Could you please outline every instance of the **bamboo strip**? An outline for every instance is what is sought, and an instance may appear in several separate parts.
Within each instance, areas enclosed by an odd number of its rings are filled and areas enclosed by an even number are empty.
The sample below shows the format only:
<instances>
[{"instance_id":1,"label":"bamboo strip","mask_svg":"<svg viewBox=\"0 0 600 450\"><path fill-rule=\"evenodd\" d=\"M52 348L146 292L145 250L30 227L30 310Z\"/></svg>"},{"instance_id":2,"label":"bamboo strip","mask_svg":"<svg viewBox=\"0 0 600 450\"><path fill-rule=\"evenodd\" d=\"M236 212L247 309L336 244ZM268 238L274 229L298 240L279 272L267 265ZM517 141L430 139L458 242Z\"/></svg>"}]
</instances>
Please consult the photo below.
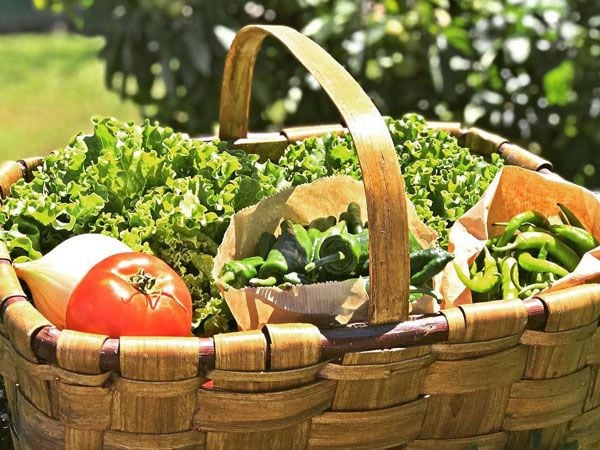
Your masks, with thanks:
<instances>
[{"instance_id":1,"label":"bamboo strip","mask_svg":"<svg viewBox=\"0 0 600 450\"><path fill-rule=\"evenodd\" d=\"M511 399L540 399L546 397L567 396L572 394L574 389L581 390L587 387L589 383L591 372L590 366L570 375L558 378L535 380L521 380L513 384L511 391Z\"/></svg>"},{"instance_id":2,"label":"bamboo strip","mask_svg":"<svg viewBox=\"0 0 600 450\"><path fill-rule=\"evenodd\" d=\"M125 449L146 450L203 450L206 437L205 433L197 431L188 431L176 433L161 434L157 433L147 434L120 432L111 430L104 433L104 450L121 450Z\"/></svg>"},{"instance_id":3,"label":"bamboo strip","mask_svg":"<svg viewBox=\"0 0 600 450\"><path fill-rule=\"evenodd\" d=\"M198 402L199 409L194 418L194 424L204 431L246 432L275 429L297 424L317 415L330 407L335 387L335 381L324 380L309 385L285 391L262 393L241 393L201 389L198 393Z\"/></svg>"},{"instance_id":4,"label":"bamboo strip","mask_svg":"<svg viewBox=\"0 0 600 450\"><path fill-rule=\"evenodd\" d=\"M486 341L522 333L527 323L527 312L522 300L516 300L501 300L493 302L466 304L460 306L465 317L465 332L464 341L471 342Z\"/></svg>"},{"instance_id":5,"label":"bamboo strip","mask_svg":"<svg viewBox=\"0 0 600 450\"><path fill-rule=\"evenodd\" d=\"M522 378L524 372L527 354L526 349L521 347L514 348L494 354L466 360L454 361L435 361L428 367L424 384L423 393L434 395L459 394L509 385Z\"/></svg>"},{"instance_id":6,"label":"bamboo strip","mask_svg":"<svg viewBox=\"0 0 600 450\"><path fill-rule=\"evenodd\" d=\"M521 343L525 345L550 346L566 345L567 344L576 341L581 341L589 338L595 334L598 334L598 322L594 321L582 327L560 332L550 332L550 333L531 330L525 331L521 338Z\"/></svg>"},{"instance_id":7,"label":"bamboo strip","mask_svg":"<svg viewBox=\"0 0 600 450\"><path fill-rule=\"evenodd\" d=\"M583 326L597 320L600 314L600 284L586 284L555 292L548 293L538 296L545 303L548 313L548 317L545 329L548 332L569 330Z\"/></svg>"},{"instance_id":8,"label":"bamboo strip","mask_svg":"<svg viewBox=\"0 0 600 450\"><path fill-rule=\"evenodd\" d=\"M407 404L385 409L363 412L327 412L312 419L309 448L351 448L362 449L385 448L399 446L418 438L427 407L428 400L424 398Z\"/></svg>"},{"instance_id":9,"label":"bamboo strip","mask_svg":"<svg viewBox=\"0 0 600 450\"><path fill-rule=\"evenodd\" d=\"M58 391L59 418L65 425L80 429L94 431L102 431L109 428L111 421L111 409L112 395L110 389L103 387L96 387L72 385L58 382Z\"/></svg>"},{"instance_id":10,"label":"bamboo strip","mask_svg":"<svg viewBox=\"0 0 600 450\"><path fill-rule=\"evenodd\" d=\"M515 165L534 171L540 171L544 169L553 170L553 165L548 161L530 152L515 144L504 142L498 149L498 151L508 164Z\"/></svg>"},{"instance_id":11,"label":"bamboo strip","mask_svg":"<svg viewBox=\"0 0 600 450\"><path fill-rule=\"evenodd\" d=\"M5 161L0 163L0 199L10 195L10 186L24 176L21 166L15 161Z\"/></svg>"},{"instance_id":12,"label":"bamboo strip","mask_svg":"<svg viewBox=\"0 0 600 450\"><path fill-rule=\"evenodd\" d=\"M464 341L465 336L466 332L466 328L465 317L462 309L458 307L455 307L447 309L441 310L440 313L446 318L448 325L448 336L447 343L459 343Z\"/></svg>"},{"instance_id":13,"label":"bamboo strip","mask_svg":"<svg viewBox=\"0 0 600 450\"><path fill-rule=\"evenodd\" d=\"M317 364L320 360L321 356L321 343L319 330L315 325L297 323L299 324L269 324L264 327L269 344L269 352L270 368L274 370L280 370L300 367Z\"/></svg>"},{"instance_id":14,"label":"bamboo strip","mask_svg":"<svg viewBox=\"0 0 600 450\"><path fill-rule=\"evenodd\" d=\"M393 362L388 364L370 365L349 365L327 364L321 371L319 375L321 378L337 380L359 380L387 378L397 374L424 368L431 364L435 358L430 354L423 357L400 361Z\"/></svg>"},{"instance_id":15,"label":"bamboo strip","mask_svg":"<svg viewBox=\"0 0 600 450\"><path fill-rule=\"evenodd\" d=\"M460 138L466 134L467 130L463 128L460 122L447 122L431 121L427 121L427 128L443 131L457 138Z\"/></svg>"},{"instance_id":16,"label":"bamboo strip","mask_svg":"<svg viewBox=\"0 0 600 450\"><path fill-rule=\"evenodd\" d=\"M404 450L465 450L471 448L479 450L500 450L505 448L508 438L508 432L501 431L501 432L464 438L448 439L419 439L407 444Z\"/></svg>"},{"instance_id":17,"label":"bamboo strip","mask_svg":"<svg viewBox=\"0 0 600 450\"><path fill-rule=\"evenodd\" d=\"M429 403L420 437L422 439L443 439L466 438L493 433L501 431L510 390L510 385L489 389L484 389L474 392L450 395L434 395L429 398Z\"/></svg>"},{"instance_id":18,"label":"bamboo strip","mask_svg":"<svg viewBox=\"0 0 600 450\"><path fill-rule=\"evenodd\" d=\"M174 338L170 337L120 337L120 364L122 376L127 378L146 381L185 380L196 376L198 372L199 339L194 337L185 338L181 337Z\"/></svg>"},{"instance_id":19,"label":"bamboo strip","mask_svg":"<svg viewBox=\"0 0 600 450\"><path fill-rule=\"evenodd\" d=\"M203 380L197 377L188 380L163 382L134 381L115 377L112 384L113 392L113 397L111 415L111 430L141 433L176 433L190 430L192 418L196 409L196 398L197 392Z\"/></svg>"},{"instance_id":20,"label":"bamboo strip","mask_svg":"<svg viewBox=\"0 0 600 450\"><path fill-rule=\"evenodd\" d=\"M6 330L15 349L24 357L30 361L37 362L37 359L32 349L31 342L37 331L50 324L29 302L19 302L11 304L5 309L4 316L4 322Z\"/></svg>"},{"instance_id":21,"label":"bamboo strip","mask_svg":"<svg viewBox=\"0 0 600 450\"><path fill-rule=\"evenodd\" d=\"M246 432L242 433L212 432L206 433L206 450L253 449L268 449L297 450L306 449L308 438L310 431L310 422L309 420L284 428L264 431Z\"/></svg>"},{"instance_id":22,"label":"bamboo strip","mask_svg":"<svg viewBox=\"0 0 600 450\"><path fill-rule=\"evenodd\" d=\"M330 125L323 125L301 126L283 128L281 132L287 139L291 143L307 139L312 137L321 136L327 133L340 135L349 131L339 124L332 124Z\"/></svg>"},{"instance_id":23,"label":"bamboo strip","mask_svg":"<svg viewBox=\"0 0 600 450\"><path fill-rule=\"evenodd\" d=\"M586 350L588 346L586 341L575 341L564 345L556 346L530 346L525 374L525 379L535 379L554 378L568 375L582 369L586 363Z\"/></svg>"},{"instance_id":24,"label":"bamboo strip","mask_svg":"<svg viewBox=\"0 0 600 450\"><path fill-rule=\"evenodd\" d=\"M175 381L151 382L132 380L120 377L114 377L112 380L112 385L119 393L131 395L139 397L168 398L183 395L194 391L199 388L203 381L202 379L196 377L185 380Z\"/></svg>"},{"instance_id":25,"label":"bamboo strip","mask_svg":"<svg viewBox=\"0 0 600 450\"><path fill-rule=\"evenodd\" d=\"M497 152L501 145L508 142L505 138L476 127L470 127L463 137L465 143L464 145L469 148L477 148L479 153L486 155Z\"/></svg>"},{"instance_id":26,"label":"bamboo strip","mask_svg":"<svg viewBox=\"0 0 600 450\"><path fill-rule=\"evenodd\" d=\"M600 422L600 407L597 407L573 419L569 428L569 435L568 433L569 440L581 440L595 442L600 441L600 427L597 426ZM596 447L588 447L592 449Z\"/></svg>"},{"instance_id":27,"label":"bamboo strip","mask_svg":"<svg viewBox=\"0 0 600 450\"><path fill-rule=\"evenodd\" d=\"M496 353L506 349L514 347L519 343L520 335L514 335L487 341L458 344L436 344L432 345L432 352L436 355L438 360L459 360Z\"/></svg>"},{"instance_id":28,"label":"bamboo strip","mask_svg":"<svg viewBox=\"0 0 600 450\"><path fill-rule=\"evenodd\" d=\"M62 450L64 446L64 426L60 422L49 417L42 413L33 405L17 390L16 392L17 402L17 408L16 427L18 431L18 435L21 446L27 446L24 448L51 450Z\"/></svg>"},{"instance_id":29,"label":"bamboo strip","mask_svg":"<svg viewBox=\"0 0 600 450\"><path fill-rule=\"evenodd\" d=\"M264 334L259 331L246 331L232 334L221 334L214 336L215 350L215 368L223 370L261 371L266 369L267 342Z\"/></svg>"},{"instance_id":30,"label":"bamboo strip","mask_svg":"<svg viewBox=\"0 0 600 450\"><path fill-rule=\"evenodd\" d=\"M216 370L209 372L208 377L213 379L216 387L237 391L258 392L268 392L294 388L303 385L311 383L317 380L318 373L326 363L322 363L313 366L297 369L269 372L254 372L226 371Z\"/></svg>"},{"instance_id":31,"label":"bamboo strip","mask_svg":"<svg viewBox=\"0 0 600 450\"><path fill-rule=\"evenodd\" d=\"M100 352L102 347L108 336L97 335L69 330L63 330L60 335L57 342L56 358L58 366L66 370L87 374L100 374Z\"/></svg>"},{"instance_id":32,"label":"bamboo strip","mask_svg":"<svg viewBox=\"0 0 600 450\"><path fill-rule=\"evenodd\" d=\"M588 341L587 356L587 364L600 364L600 328L597 328L594 333Z\"/></svg>"},{"instance_id":33,"label":"bamboo strip","mask_svg":"<svg viewBox=\"0 0 600 450\"><path fill-rule=\"evenodd\" d=\"M66 425L65 427L64 450L79 450L83 449L90 450L103 450L103 432L99 431L80 429Z\"/></svg>"}]
</instances>

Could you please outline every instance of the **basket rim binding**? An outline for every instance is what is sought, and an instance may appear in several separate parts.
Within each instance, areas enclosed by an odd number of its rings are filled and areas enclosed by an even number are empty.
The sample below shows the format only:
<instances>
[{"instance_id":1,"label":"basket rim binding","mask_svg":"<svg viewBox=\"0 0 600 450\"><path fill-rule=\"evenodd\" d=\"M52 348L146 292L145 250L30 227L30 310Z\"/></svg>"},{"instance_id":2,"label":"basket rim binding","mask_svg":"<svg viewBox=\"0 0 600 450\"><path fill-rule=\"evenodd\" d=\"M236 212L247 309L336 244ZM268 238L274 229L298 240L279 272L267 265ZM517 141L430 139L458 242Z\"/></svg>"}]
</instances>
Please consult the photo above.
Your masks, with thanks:
<instances>
[{"instance_id":1,"label":"basket rim binding","mask_svg":"<svg viewBox=\"0 0 600 450\"><path fill-rule=\"evenodd\" d=\"M437 315L384 325L353 324L347 327L334 328L320 330L321 361L339 360L346 352L376 350L442 343L448 341L450 326L446 314L461 312L460 307L452 307ZM461 144L485 154L499 152L508 164L514 164L543 173L550 173L553 167L550 163L501 137L475 127L466 128L457 122L427 122L430 128L445 131L458 138ZM249 151L256 146L270 146L274 155L283 150L290 142L330 132L344 133L344 128L338 124L295 127L285 128L281 132L255 134L247 138L232 141L233 145ZM52 325L45 324L29 330L21 330L19 336L27 335L32 353L42 363L57 364L57 345L62 332ZM10 167L15 175L6 182L0 182L0 195L8 192L11 184L21 178L31 179L32 172L42 161L41 156L14 161L6 161L0 165L0 173L4 173L3 167ZM184 338L168 338L174 341L194 339L198 341L198 376L207 376L215 367L215 346L213 338L188 337ZM120 339L106 338L98 354L100 372L120 372L119 346ZM522 302L528 313L527 330L543 330L548 316L547 308L541 298L533 297ZM2 321L5 322L5 315L10 306L17 303L26 303L25 308L37 311L22 291L10 293L0 300ZM9 276L15 276L8 253L0 247L0 268L7 267ZM267 359L270 352L268 330L265 326L262 331L267 337ZM204 136L202 140L211 141L215 136ZM499 300L490 304L503 302ZM90 336L100 336L84 333Z\"/></svg>"}]
</instances>

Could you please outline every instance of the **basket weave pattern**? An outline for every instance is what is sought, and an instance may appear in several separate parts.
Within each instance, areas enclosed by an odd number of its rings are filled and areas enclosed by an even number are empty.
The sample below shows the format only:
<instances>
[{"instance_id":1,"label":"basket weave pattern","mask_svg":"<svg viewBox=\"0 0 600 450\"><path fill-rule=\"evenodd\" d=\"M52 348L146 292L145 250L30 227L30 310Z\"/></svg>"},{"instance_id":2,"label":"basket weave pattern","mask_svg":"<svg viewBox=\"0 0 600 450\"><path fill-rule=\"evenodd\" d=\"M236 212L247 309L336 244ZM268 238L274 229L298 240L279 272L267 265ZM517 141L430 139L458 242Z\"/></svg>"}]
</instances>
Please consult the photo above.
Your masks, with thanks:
<instances>
[{"instance_id":1,"label":"basket weave pattern","mask_svg":"<svg viewBox=\"0 0 600 450\"><path fill-rule=\"evenodd\" d=\"M262 330L224 334L209 338L155 338L123 337L118 339L66 330L58 331L28 302L12 268L6 247L0 243L0 372L4 378L11 413L13 441L16 449L233 449L378 448L455 450L527 449L534 429L541 449L558 447L562 443L577 440L582 448L600 448L600 331L600 285L583 285L527 301L505 300L445 309L442 316L407 323L408 312L403 290L409 283L399 275L407 271L406 260L385 253L386 237L377 237L370 252L398 269L374 277L368 326L335 333L304 324L266 325ZM399 224L393 223L390 234L406 237L406 221L402 219L402 200L386 198L386 190L403 189L401 180L384 186L379 152L389 154L389 140L368 134L381 125L361 90L300 35L282 27L250 27L237 48L234 41L233 52L252 63L226 66L224 92L234 93L221 102L221 137L233 140L236 145L266 157L278 154L288 142L329 131L342 132L342 126L288 128L280 134L247 137L249 86L255 54L266 33L278 36L313 73L339 107L357 145L366 189L400 216ZM465 130L456 123L430 123L454 135L473 151L485 154L499 151L507 162L542 172L552 167L549 163L500 137L475 128ZM0 164L0 193L8 193L12 184L42 162L37 158ZM369 207L369 225L386 224L388 212ZM319 64L306 64L307 55L317 58ZM346 101L340 93L347 88Z\"/></svg>"}]
</instances>

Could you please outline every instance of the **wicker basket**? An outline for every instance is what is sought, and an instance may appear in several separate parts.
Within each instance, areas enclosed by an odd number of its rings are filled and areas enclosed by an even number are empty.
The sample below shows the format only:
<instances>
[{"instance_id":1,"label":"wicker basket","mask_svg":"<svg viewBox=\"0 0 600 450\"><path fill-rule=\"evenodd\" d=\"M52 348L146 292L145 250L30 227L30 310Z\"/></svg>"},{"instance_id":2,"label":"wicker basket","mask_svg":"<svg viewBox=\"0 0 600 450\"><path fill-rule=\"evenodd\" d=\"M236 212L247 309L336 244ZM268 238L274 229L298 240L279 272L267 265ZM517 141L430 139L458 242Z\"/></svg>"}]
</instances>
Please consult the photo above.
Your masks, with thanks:
<instances>
[{"instance_id":1,"label":"wicker basket","mask_svg":"<svg viewBox=\"0 0 600 450\"><path fill-rule=\"evenodd\" d=\"M5 247L0 247L0 298L3 320L0 339L0 366L9 400L14 444L17 449L252 449L257 448L290 449L316 448L493 449L557 448L564 442L578 441L581 448L600 448L600 334L597 327L600 310L600 285L586 285L526 301L506 300L447 309L441 315L408 321L407 298L408 286L407 231L403 184L391 139L377 110L353 79L320 47L289 28L250 26L238 33L227 58L221 105L221 137L267 156L274 156L290 141L332 130L342 131L341 127L292 128L280 134L247 137L247 119L253 63L264 36L271 35L282 41L320 82L339 109L356 143L364 178L370 228L381 231L372 235L370 320L368 326L321 330L306 324L267 325L263 330L218 335L213 338L115 338L56 329L29 303L16 278ZM474 151L486 153L500 151L506 160L535 170L548 170L550 164L499 137L476 129L463 130L459 124L434 124L460 137ZM4 193L17 178L29 176L39 158L1 164L0 184ZM214 379L214 389L202 386L207 379Z\"/></svg>"}]
</instances>

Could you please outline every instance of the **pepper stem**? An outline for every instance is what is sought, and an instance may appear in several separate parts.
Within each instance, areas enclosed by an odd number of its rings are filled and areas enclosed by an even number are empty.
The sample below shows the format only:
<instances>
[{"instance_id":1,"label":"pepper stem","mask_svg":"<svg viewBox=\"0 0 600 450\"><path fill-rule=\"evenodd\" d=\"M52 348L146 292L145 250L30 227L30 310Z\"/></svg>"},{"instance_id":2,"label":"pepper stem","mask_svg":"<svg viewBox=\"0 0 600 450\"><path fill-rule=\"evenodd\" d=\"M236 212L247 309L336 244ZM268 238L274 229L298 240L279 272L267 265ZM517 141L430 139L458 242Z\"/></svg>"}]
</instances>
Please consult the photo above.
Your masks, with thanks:
<instances>
[{"instance_id":1,"label":"pepper stem","mask_svg":"<svg viewBox=\"0 0 600 450\"><path fill-rule=\"evenodd\" d=\"M224 283L225 284L229 284L233 281L235 280L235 274L231 271L227 271L220 277L220 281Z\"/></svg>"},{"instance_id":2,"label":"pepper stem","mask_svg":"<svg viewBox=\"0 0 600 450\"><path fill-rule=\"evenodd\" d=\"M309 273L322 266L336 262L343 261L345 257L344 253L340 251L332 254L324 257L312 262L308 263L305 267L305 272Z\"/></svg>"}]
</instances>

